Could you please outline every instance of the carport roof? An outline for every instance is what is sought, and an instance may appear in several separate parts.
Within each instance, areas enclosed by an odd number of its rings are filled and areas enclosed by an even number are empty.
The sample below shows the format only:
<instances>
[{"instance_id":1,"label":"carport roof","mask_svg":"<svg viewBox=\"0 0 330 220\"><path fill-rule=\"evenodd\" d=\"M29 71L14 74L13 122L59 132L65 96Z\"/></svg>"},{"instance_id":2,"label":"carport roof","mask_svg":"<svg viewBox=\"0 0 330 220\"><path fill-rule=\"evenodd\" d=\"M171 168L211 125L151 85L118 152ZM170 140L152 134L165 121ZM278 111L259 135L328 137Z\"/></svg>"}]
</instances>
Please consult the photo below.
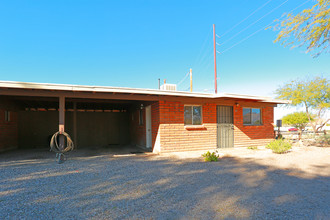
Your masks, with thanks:
<instances>
[{"instance_id":1,"label":"carport roof","mask_svg":"<svg viewBox=\"0 0 330 220\"><path fill-rule=\"evenodd\" d=\"M147 95L168 96L202 98L212 99L219 98L229 98L238 99L255 100L260 102L282 104L287 104L291 102L287 100L283 100L273 99L270 97L255 96L239 94L223 93L216 94L206 93L202 93L179 91L169 91L152 89L130 88L121 87L99 86L71 85L67 84L61 84L39 83L24 82L8 81L0 81L0 88L22 89L33 90L57 91L74 92L81 92L104 93L117 93L126 94Z\"/></svg>"}]
</instances>

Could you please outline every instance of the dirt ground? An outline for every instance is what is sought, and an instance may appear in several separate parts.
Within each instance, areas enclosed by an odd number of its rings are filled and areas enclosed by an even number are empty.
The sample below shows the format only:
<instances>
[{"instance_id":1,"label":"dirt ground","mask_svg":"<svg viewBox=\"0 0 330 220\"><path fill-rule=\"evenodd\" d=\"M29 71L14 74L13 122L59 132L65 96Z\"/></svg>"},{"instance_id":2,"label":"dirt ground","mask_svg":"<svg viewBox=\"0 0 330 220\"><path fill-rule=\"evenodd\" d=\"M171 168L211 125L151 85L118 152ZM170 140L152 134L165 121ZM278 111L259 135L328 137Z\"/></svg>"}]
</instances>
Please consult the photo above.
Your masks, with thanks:
<instances>
[{"instance_id":1,"label":"dirt ground","mask_svg":"<svg viewBox=\"0 0 330 220\"><path fill-rule=\"evenodd\" d=\"M278 169L289 170L294 169L296 175L303 177L309 178L320 176L330 176L330 147L325 148L312 146L307 147L305 146L294 146L288 153L282 154L274 154L271 150L264 147L260 147L256 150L246 149L248 148L243 148L221 149L217 151L220 156L220 160L227 157L230 157L238 159L250 159L257 163L261 165L268 166ZM206 151L196 151L192 152L186 152L170 153L161 155L161 156L182 159L198 159L202 160L201 155Z\"/></svg>"},{"instance_id":2,"label":"dirt ground","mask_svg":"<svg viewBox=\"0 0 330 220\"><path fill-rule=\"evenodd\" d=\"M202 152L188 152L157 155L151 154L116 154L112 152L89 150L78 150L68 155L68 160L62 164L55 163L54 153L43 150L14 151L0 154L0 219L7 219L300 219L330 219L330 148L310 147L294 147L291 152L278 155L265 148L254 150L243 148L220 150L221 157L218 162L204 162L201 156Z\"/></svg>"}]
</instances>

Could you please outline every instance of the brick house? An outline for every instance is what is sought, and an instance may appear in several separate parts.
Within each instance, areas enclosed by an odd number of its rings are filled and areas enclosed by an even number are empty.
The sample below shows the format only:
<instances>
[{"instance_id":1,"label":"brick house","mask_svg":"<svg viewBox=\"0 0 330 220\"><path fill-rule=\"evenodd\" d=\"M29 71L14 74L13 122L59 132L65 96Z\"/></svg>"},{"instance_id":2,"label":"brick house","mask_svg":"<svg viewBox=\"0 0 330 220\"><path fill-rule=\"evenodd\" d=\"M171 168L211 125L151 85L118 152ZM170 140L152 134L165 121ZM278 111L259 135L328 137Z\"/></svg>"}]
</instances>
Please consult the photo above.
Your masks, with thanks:
<instances>
[{"instance_id":1,"label":"brick house","mask_svg":"<svg viewBox=\"0 0 330 220\"><path fill-rule=\"evenodd\" d=\"M139 146L154 152L165 152L199 150L210 150L218 148L240 147L264 145L274 138L273 119L274 106L288 102L264 97L230 94L209 94L161 90L105 87L14 82L0 81L0 151L19 148L48 147L49 137L61 128L71 135L75 144L79 147L101 146L105 147L134 145Z\"/></svg>"}]
</instances>

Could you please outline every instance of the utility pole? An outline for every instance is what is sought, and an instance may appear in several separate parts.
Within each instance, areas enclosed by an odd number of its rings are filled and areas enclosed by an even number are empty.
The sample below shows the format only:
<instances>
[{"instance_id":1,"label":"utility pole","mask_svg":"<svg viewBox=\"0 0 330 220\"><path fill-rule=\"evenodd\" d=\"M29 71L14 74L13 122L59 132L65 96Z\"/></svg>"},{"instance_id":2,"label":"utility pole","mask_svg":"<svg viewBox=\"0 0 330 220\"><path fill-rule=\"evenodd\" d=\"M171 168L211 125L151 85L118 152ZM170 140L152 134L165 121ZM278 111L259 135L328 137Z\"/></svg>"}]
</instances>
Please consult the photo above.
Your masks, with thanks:
<instances>
[{"instance_id":1,"label":"utility pole","mask_svg":"<svg viewBox=\"0 0 330 220\"><path fill-rule=\"evenodd\" d=\"M192 70L190 67L190 92L192 92L192 87L193 89L192 84Z\"/></svg>"},{"instance_id":2,"label":"utility pole","mask_svg":"<svg viewBox=\"0 0 330 220\"><path fill-rule=\"evenodd\" d=\"M215 92L217 95L217 72L216 57L216 40L215 36L216 38L215 29L215 24L213 24L213 33L214 49L214 72L215 76L214 74L215 80Z\"/></svg>"}]
</instances>

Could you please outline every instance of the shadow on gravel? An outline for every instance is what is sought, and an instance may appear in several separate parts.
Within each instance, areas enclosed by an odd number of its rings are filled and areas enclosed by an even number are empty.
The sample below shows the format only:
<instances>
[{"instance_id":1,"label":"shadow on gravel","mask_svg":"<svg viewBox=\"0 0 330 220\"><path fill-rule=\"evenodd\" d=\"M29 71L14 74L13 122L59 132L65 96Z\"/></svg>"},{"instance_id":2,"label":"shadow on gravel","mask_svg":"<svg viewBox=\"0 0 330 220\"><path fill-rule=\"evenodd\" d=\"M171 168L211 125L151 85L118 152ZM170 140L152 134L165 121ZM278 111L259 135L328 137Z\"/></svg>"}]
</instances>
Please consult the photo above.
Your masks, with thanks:
<instances>
[{"instance_id":1,"label":"shadow on gravel","mask_svg":"<svg viewBox=\"0 0 330 220\"><path fill-rule=\"evenodd\" d=\"M256 160L227 157L216 163L207 163L196 160L182 160L152 156L148 157L142 156L114 157L103 154L90 157L73 157L64 163L59 165L54 162L52 157L48 158L26 159L17 160L0 158L0 214L4 219L17 218L52 218L61 219L65 218L94 219L104 218L117 219L129 218L166 219L190 218L201 219L254 219L258 218L283 219L330 219L330 180L329 176L319 176L311 178L302 177L302 171L291 169L284 170L261 165ZM330 167L318 167L323 170Z\"/></svg>"}]
</instances>

